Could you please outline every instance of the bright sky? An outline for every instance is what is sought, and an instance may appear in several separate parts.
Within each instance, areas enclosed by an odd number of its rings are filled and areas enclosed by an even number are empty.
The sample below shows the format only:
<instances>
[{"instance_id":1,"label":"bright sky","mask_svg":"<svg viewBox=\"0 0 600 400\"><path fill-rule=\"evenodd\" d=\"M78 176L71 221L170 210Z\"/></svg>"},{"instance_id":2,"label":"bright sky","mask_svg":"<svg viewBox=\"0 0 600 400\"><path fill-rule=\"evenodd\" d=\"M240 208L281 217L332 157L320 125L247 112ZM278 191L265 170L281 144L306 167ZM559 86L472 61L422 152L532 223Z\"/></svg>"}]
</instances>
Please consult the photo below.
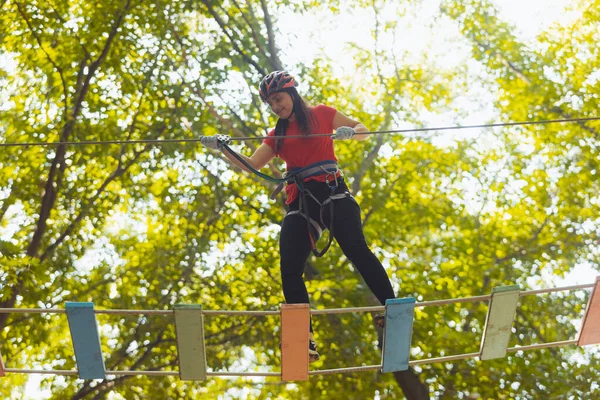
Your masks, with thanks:
<instances>
[{"instance_id":1,"label":"bright sky","mask_svg":"<svg viewBox=\"0 0 600 400\"><path fill-rule=\"evenodd\" d=\"M318 16L301 16L285 15L280 19L278 27L282 33L279 43L284 55L283 60L286 65L293 65L300 61L309 63L321 48L325 49L331 58L336 61L336 73L352 74L351 68L354 64L347 52L347 43L354 42L366 48L373 46L373 41L371 33L372 26L365 24L364 14L349 14L334 18L326 12L320 12ZM439 6L439 0L424 0L420 12L415 16L399 21L400 27L396 48L392 49L391 42L382 43L383 47L387 46L390 51L399 51L408 50L417 55L425 51L436 57L446 66L460 64L468 55L466 46L449 45L449 40L455 40L457 34L449 22L436 23L435 31L431 31L428 26L433 20ZM564 11L571 2L567 0L496 0L504 19L514 24L521 39L526 41L533 38L556 21L566 22L574 15ZM459 122L465 124L479 124L493 118L494 114L491 105L491 100L484 90L473 93L475 98L467 100L461 106L466 108L468 117ZM592 283L596 273L590 266L580 265L566 278L557 280L552 276L544 277L542 282L530 282L534 285L552 286L558 284ZM47 398L50 394L39 391L41 376L33 375L28 383L25 395L27 399L37 399ZM455 124L456 120L451 114L430 115L426 119L431 126L437 126ZM394 14L385 9L380 11L381 18L387 19L392 18ZM389 1L395 5L398 1Z\"/></svg>"}]
</instances>

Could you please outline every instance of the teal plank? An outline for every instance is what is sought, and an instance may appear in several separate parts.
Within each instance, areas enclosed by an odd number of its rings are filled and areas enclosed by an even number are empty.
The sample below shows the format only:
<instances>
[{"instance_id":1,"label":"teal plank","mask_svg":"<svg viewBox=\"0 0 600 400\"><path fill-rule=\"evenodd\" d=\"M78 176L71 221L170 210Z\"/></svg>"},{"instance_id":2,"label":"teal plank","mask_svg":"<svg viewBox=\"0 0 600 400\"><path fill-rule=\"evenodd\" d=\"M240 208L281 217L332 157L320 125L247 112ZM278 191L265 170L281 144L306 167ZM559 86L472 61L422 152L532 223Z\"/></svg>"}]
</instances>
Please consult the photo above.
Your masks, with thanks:
<instances>
[{"instance_id":1,"label":"teal plank","mask_svg":"<svg viewBox=\"0 0 600 400\"><path fill-rule=\"evenodd\" d=\"M176 329L180 379L195 381L206 380L207 375L207 371L203 323L202 306L197 304L178 304L174 306L175 323Z\"/></svg>"},{"instance_id":2,"label":"teal plank","mask_svg":"<svg viewBox=\"0 0 600 400\"><path fill-rule=\"evenodd\" d=\"M66 302L66 312L74 349L80 379L105 379L106 372L101 349L99 333L94 311L94 306L92 302Z\"/></svg>"},{"instance_id":3,"label":"teal plank","mask_svg":"<svg viewBox=\"0 0 600 400\"><path fill-rule=\"evenodd\" d=\"M492 291L488 312L480 349L480 360L486 360L505 357L510 338L519 297L520 289L518 285L512 285L510 286L496 287Z\"/></svg>"},{"instance_id":4,"label":"teal plank","mask_svg":"<svg viewBox=\"0 0 600 400\"><path fill-rule=\"evenodd\" d=\"M408 369L411 342L412 328L414 316L415 298L409 297L410 298L388 299L385 306L386 310L383 342L382 363L382 372L386 372L403 371Z\"/></svg>"}]
</instances>

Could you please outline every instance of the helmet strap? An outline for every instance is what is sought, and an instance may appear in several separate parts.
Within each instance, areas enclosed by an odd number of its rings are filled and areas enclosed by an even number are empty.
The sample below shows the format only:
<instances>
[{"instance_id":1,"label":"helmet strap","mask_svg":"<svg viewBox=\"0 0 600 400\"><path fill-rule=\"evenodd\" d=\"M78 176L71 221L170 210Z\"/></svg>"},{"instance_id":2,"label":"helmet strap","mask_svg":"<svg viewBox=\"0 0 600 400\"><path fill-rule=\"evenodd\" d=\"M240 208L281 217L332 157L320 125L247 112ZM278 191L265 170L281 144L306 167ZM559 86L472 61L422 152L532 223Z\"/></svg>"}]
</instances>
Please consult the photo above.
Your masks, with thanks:
<instances>
[{"instance_id":1,"label":"helmet strap","mask_svg":"<svg viewBox=\"0 0 600 400\"><path fill-rule=\"evenodd\" d=\"M285 90L290 96L292 100L293 108L292 106L292 111L288 117L285 119L288 120L293 116L291 115L294 115L296 111L296 97L291 90Z\"/></svg>"}]
</instances>

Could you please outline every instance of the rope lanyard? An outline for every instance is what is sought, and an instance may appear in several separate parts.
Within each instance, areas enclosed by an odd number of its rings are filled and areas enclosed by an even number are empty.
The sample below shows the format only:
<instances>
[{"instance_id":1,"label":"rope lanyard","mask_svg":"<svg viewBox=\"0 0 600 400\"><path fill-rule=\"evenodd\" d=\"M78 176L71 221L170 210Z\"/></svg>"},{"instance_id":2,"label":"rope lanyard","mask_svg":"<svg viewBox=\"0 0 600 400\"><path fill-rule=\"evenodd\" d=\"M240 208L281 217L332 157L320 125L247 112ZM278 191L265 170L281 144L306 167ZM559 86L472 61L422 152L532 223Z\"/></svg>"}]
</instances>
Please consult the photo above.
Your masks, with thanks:
<instances>
[{"instance_id":1,"label":"rope lanyard","mask_svg":"<svg viewBox=\"0 0 600 400\"><path fill-rule=\"evenodd\" d=\"M275 178L260 172L254 168L238 154L230 148L227 144L223 144L222 149L229 152L233 157L239 161L253 173L262 178L274 183L278 183L281 185L286 182L295 182L299 191L299 208L298 212L306 221L311 250L316 257L322 257L328 250L332 244L334 235L333 231L334 213L334 200L339 198L333 194L338 187L337 174L337 166L335 171L329 171L322 166L333 163L329 160L311 164L303 168L299 168L288 171L284 178ZM327 180L327 184L331 189L331 194L326 201L322 203L307 189L304 186L304 179L308 176L302 176L303 172L309 171L316 167L321 167L318 173L308 175L311 176L325 174L329 175L334 174L334 186L330 186ZM315 221L319 224L325 225L323 219L323 210L327 203L329 203L330 215L328 240L324 248L320 252L317 248L317 242L320 235L318 231L313 235L313 229L316 231L312 224L308 208L308 199L307 194L320 206L320 221ZM281 189L279 188L273 193L276 194ZM346 198L349 194L342 196Z\"/></svg>"}]
</instances>

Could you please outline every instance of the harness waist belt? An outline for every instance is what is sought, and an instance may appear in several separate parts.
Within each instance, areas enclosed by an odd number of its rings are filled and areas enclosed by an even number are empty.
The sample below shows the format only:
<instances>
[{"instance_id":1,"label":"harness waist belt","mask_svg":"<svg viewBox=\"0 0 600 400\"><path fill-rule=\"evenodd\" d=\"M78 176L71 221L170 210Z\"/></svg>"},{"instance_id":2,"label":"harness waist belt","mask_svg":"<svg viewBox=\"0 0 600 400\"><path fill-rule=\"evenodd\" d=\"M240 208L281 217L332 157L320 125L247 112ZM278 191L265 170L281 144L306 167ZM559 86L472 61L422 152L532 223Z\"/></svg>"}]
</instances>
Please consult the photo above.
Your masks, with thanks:
<instances>
[{"instance_id":1,"label":"harness waist belt","mask_svg":"<svg viewBox=\"0 0 600 400\"><path fill-rule=\"evenodd\" d=\"M319 175L332 173L337 171L338 167L336 163L327 163L319 165L306 167L309 169L302 169L299 173L294 174L294 169L286 174L284 174L284 178L287 178L290 174L291 176L289 180L296 179L301 179L303 180L309 177Z\"/></svg>"},{"instance_id":2,"label":"harness waist belt","mask_svg":"<svg viewBox=\"0 0 600 400\"><path fill-rule=\"evenodd\" d=\"M284 174L284 178L286 181L286 183L299 179L303 181L308 177L334 173L338 171L337 163L333 162L325 162L323 163L319 163L313 164L303 168L299 168L294 170L288 171ZM280 183L272 193L269 197L274 200L278 193L283 189L285 183Z\"/></svg>"}]
</instances>

